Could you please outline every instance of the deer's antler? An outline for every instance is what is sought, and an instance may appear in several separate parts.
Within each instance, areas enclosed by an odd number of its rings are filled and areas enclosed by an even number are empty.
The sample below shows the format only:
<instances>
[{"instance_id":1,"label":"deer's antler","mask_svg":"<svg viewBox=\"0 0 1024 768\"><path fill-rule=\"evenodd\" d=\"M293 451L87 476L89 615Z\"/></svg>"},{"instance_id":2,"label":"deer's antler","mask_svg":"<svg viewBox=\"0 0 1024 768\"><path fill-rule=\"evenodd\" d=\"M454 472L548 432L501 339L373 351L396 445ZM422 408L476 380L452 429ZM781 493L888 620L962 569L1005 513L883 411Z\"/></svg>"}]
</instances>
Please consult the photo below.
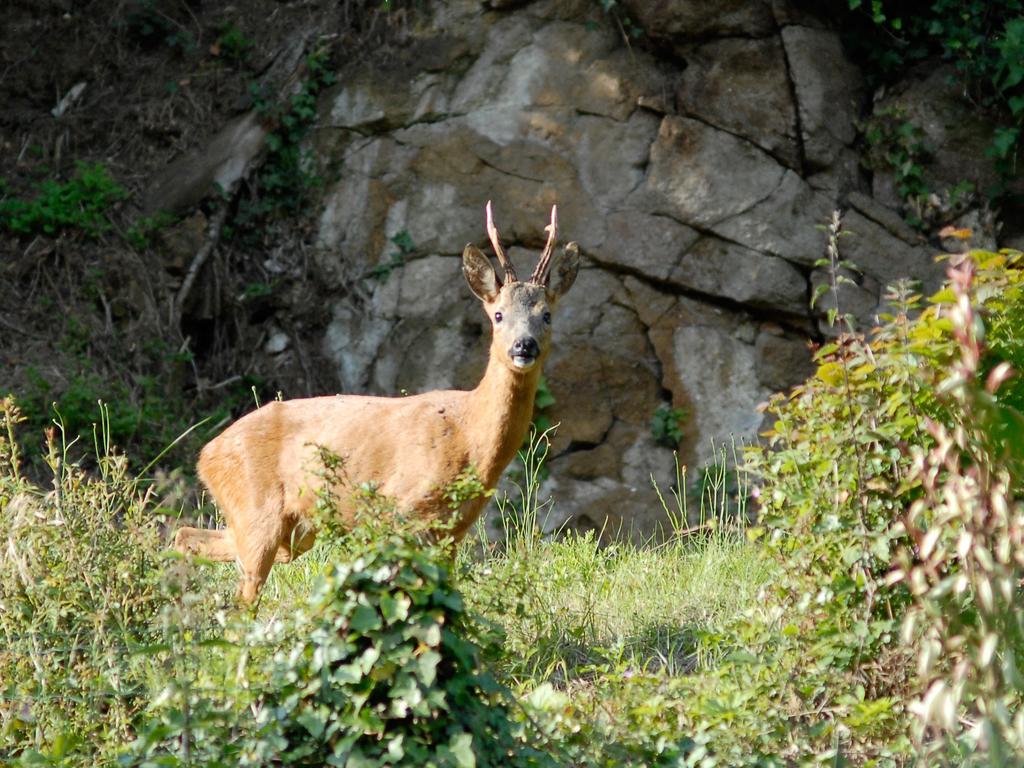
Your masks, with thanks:
<instances>
[{"instance_id":1,"label":"deer's antler","mask_svg":"<svg viewBox=\"0 0 1024 768\"><path fill-rule=\"evenodd\" d=\"M529 282L539 285L546 285L549 276L550 262L553 254L557 239L557 205L553 205L551 212L551 223L545 228L548 232L548 238L546 244L538 262L529 280Z\"/></svg>"},{"instance_id":2,"label":"deer's antler","mask_svg":"<svg viewBox=\"0 0 1024 768\"><path fill-rule=\"evenodd\" d=\"M512 264L501 245L498 231L494 225L492 212L491 201L488 201L486 205L486 226L489 238L498 260L504 271L505 277L505 283L516 282L518 279Z\"/></svg>"}]
</instances>

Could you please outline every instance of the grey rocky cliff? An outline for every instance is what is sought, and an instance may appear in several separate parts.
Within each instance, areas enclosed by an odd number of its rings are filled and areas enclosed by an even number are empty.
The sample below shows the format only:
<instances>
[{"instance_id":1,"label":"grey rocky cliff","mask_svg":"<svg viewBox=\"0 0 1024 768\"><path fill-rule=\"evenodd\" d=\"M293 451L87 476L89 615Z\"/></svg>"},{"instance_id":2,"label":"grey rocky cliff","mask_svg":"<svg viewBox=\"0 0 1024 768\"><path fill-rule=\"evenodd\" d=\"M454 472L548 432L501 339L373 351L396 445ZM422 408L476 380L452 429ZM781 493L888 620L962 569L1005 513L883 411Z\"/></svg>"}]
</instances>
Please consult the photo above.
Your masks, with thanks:
<instances>
[{"instance_id":1,"label":"grey rocky cliff","mask_svg":"<svg viewBox=\"0 0 1024 768\"><path fill-rule=\"evenodd\" d=\"M467 241L485 245L483 205L492 199L501 231L523 272L540 247L548 209L557 202L563 238L578 240L586 260L578 283L559 309L546 377L556 401L548 416L559 424L545 490L556 498L555 517L580 526L647 536L663 521L650 478L669 484L674 477L672 452L653 439L650 418L662 404L686 410L680 459L694 468L715 460L711 441L750 441L761 425L758 403L807 376L810 354L807 344L825 325L806 308L811 289L823 278L814 262L823 254L823 225L836 205L847 207L848 254L866 273L843 300L869 323L885 283L906 275L933 284L941 277L929 247L890 210L873 199L856 150L857 128L867 97L862 79L829 26L782 1L712 3L676 0L625 3L660 53L627 46L594 2L563 0L512 3L457 0L439 4L398 63L355 65L341 72L324 110L314 149L323 164L341 165L337 180L327 189L319 221L319 273L338 295L324 343L343 391L389 394L474 385L485 364L488 324L459 276L459 254Z\"/></svg>"}]
</instances>

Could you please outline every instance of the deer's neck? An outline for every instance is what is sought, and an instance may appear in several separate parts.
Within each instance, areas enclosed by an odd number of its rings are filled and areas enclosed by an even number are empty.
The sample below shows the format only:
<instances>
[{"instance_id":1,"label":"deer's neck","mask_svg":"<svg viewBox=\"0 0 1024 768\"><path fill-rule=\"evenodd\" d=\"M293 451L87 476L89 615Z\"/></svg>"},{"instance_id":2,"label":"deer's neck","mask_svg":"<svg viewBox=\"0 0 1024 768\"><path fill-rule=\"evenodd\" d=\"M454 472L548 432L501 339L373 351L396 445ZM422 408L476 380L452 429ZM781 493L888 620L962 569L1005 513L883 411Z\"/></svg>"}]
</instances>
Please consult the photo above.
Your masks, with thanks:
<instances>
[{"instance_id":1,"label":"deer's neck","mask_svg":"<svg viewBox=\"0 0 1024 768\"><path fill-rule=\"evenodd\" d=\"M493 486L521 446L528 432L532 418L535 395L541 371L540 362L527 373L516 373L491 354L485 374L477 387L469 393L467 413L471 432L470 451L473 463L483 482L489 487Z\"/></svg>"}]
</instances>

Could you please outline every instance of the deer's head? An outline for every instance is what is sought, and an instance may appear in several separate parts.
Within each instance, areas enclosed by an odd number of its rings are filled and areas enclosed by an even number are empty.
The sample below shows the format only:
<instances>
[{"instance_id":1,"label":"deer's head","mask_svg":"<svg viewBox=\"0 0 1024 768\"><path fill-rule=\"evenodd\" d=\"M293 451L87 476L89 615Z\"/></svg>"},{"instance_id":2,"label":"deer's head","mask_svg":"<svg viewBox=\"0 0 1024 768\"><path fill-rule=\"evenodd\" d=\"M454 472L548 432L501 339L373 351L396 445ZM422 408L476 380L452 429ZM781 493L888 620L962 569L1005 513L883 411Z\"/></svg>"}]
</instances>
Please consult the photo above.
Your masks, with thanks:
<instances>
[{"instance_id":1,"label":"deer's head","mask_svg":"<svg viewBox=\"0 0 1024 768\"><path fill-rule=\"evenodd\" d=\"M550 347L552 316L557 301L569 290L576 278L579 266L579 251L576 242L569 243L560 254L554 254L557 236L557 206L552 206L547 242L536 267L527 282L519 281L512 264L503 250L488 201L486 208L487 231L498 260L504 271L504 279L499 278L487 257L471 243L467 245L463 254L463 272L472 291L482 302L492 324L491 355L500 359L514 371L526 373L542 362Z\"/></svg>"}]
</instances>

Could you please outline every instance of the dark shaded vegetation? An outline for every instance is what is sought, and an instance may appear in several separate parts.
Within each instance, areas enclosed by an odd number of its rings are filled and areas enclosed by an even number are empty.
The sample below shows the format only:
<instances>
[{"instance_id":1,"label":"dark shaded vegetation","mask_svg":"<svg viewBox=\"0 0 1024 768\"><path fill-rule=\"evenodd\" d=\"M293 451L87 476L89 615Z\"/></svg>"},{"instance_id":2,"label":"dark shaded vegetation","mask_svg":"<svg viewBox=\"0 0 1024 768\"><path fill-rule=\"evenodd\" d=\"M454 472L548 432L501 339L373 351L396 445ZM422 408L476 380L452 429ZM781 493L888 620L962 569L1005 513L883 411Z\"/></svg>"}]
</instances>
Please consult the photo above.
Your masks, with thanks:
<instances>
[{"instance_id":1,"label":"dark shaded vegetation","mask_svg":"<svg viewBox=\"0 0 1024 768\"><path fill-rule=\"evenodd\" d=\"M1022 125L1024 121L1024 5L1018 0L931 0L927 2L912 0L845 0L851 23L844 29L847 46L864 65L872 84L876 86L892 82L916 65L939 60L952 63L957 77L949 84L975 108L988 114L995 128L988 154L1005 180L1018 175ZM895 161L897 168L904 167L903 177L912 177L915 166L914 157L910 154ZM1007 192L1004 185L996 189L979 191L998 199ZM911 186L902 191L906 195L919 194L925 190Z\"/></svg>"},{"instance_id":2,"label":"dark shaded vegetation","mask_svg":"<svg viewBox=\"0 0 1024 768\"><path fill-rule=\"evenodd\" d=\"M197 448L229 419L282 392L294 397L333 389L333 378L320 358L319 338L327 319L320 281L314 279L313 213L317 196L334 170L318 166L300 146L314 124L318 95L330 84L339 49L348 60L371 54L385 59L404 33L409 15L399 3L387 10L368 2L289 4L258 0L232 5L134 0L127 2L16 2L8 8L0 35L0 103L0 252L0 380L5 392L15 393L36 435L59 414L68 434L90 437L100 419L99 400L110 404L110 438L144 465L197 422L204 422L165 454L166 466L190 464ZM276 126L255 168L228 200L213 190L189 210L146 211L143 200L154 175L181 154L201 145L231 118L253 109ZM283 49L314 28L298 91L281 103L260 89L261 76ZM181 289L198 254L213 236L218 240L194 285ZM271 324L289 335L289 349L277 355L263 351ZM28 472L45 472L35 459Z\"/></svg>"}]
</instances>

